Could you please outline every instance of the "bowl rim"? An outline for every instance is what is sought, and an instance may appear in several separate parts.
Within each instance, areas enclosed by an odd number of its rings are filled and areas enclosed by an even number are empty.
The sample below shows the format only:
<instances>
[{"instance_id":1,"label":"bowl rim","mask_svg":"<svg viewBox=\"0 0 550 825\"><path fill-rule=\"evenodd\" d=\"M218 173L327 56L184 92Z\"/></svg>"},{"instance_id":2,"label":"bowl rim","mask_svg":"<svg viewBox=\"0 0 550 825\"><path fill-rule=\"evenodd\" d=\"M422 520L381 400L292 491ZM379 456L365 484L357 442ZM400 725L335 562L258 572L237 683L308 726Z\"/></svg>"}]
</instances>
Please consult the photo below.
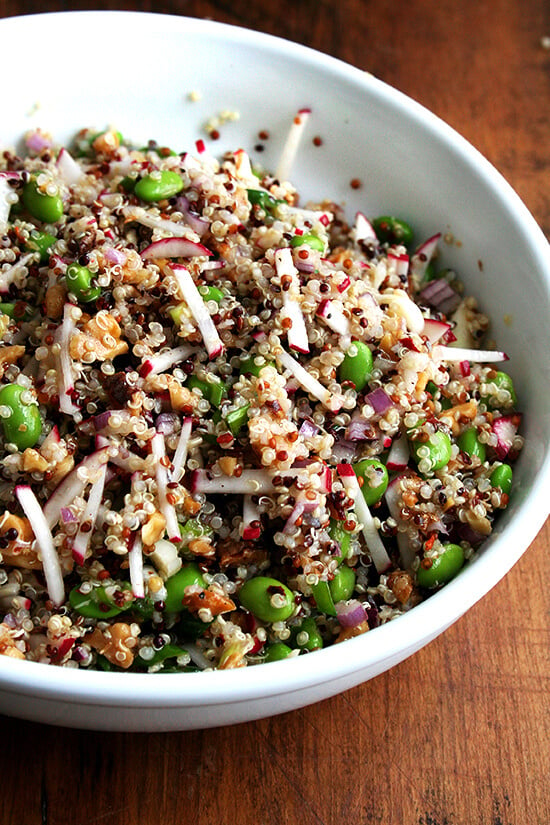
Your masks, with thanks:
<instances>
[{"instance_id":1,"label":"bowl rim","mask_svg":"<svg viewBox=\"0 0 550 825\"><path fill-rule=\"evenodd\" d=\"M304 656L267 665L235 670L163 675L151 681L155 674L113 673L54 667L49 665L0 657L0 689L8 693L62 700L70 704L86 703L97 706L145 708L219 705L226 702L239 703L295 692L374 668L378 673L405 658L456 621L499 582L527 549L548 516L549 508L545 487L550 481L550 457L547 453L528 497L518 505L517 511L502 535L497 536L486 551L461 572L460 576L405 615L364 635L315 652L315 656ZM497 169L469 142L452 127L417 101L381 80L344 61L295 42L246 28L211 20L169 14L116 10L50 12L10 17L0 21L0 31L30 24L55 27L60 23L78 26L109 19L109 25L128 24L166 26L184 36L196 34L289 56L317 71L322 70L404 112L437 138L469 167L475 166L476 173L519 226L545 279L546 292L550 295L550 276L549 245L542 231L523 202Z\"/></svg>"}]
</instances>

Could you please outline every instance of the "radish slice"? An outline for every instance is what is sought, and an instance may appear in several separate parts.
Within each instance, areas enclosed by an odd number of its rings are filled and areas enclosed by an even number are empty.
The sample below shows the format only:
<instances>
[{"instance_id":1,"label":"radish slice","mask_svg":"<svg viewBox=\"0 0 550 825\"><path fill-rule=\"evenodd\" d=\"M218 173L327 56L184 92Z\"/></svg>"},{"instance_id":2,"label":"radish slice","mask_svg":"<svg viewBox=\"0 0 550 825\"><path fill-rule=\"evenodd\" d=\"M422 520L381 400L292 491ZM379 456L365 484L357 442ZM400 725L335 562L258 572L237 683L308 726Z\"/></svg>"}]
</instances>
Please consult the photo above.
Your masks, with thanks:
<instances>
[{"instance_id":1,"label":"radish slice","mask_svg":"<svg viewBox=\"0 0 550 825\"><path fill-rule=\"evenodd\" d=\"M155 474L159 504L159 508L166 520L166 528L169 540L173 542L181 542L181 536L175 508L167 499L168 490L167 485L169 480L167 468L164 465L163 460L166 456L164 436L160 433L156 433L151 440L151 451L156 460Z\"/></svg>"},{"instance_id":2,"label":"radish slice","mask_svg":"<svg viewBox=\"0 0 550 825\"><path fill-rule=\"evenodd\" d=\"M182 345L146 359L142 364L139 371L142 377L146 377L150 375L156 375L165 372L175 365L186 360L193 354L198 352L197 348L189 345Z\"/></svg>"},{"instance_id":3,"label":"radish slice","mask_svg":"<svg viewBox=\"0 0 550 825\"><path fill-rule=\"evenodd\" d=\"M403 433L397 438L393 440L387 459L386 464L387 469L391 472L404 470L408 464L410 456L409 443L405 434Z\"/></svg>"},{"instance_id":4,"label":"radish slice","mask_svg":"<svg viewBox=\"0 0 550 825\"><path fill-rule=\"evenodd\" d=\"M171 482L179 482L185 473L185 465L187 458L189 440L191 435L192 427L192 419L188 417L183 421L177 446L172 461L172 468L169 474Z\"/></svg>"},{"instance_id":5,"label":"radish slice","mask_svg":"<svg viewBox=\"0 0 550 825\"><path fill-rule=\"evenodd\" d=\"M508 454L513 445L513 440L517 433L521 421L521 417L518 413L501 417L493 422L492 429L497 437L497 442L496 451L499 459L503 460Z\"/></svg>"},{"instance_id":6,"label":"radish slice","mask_svg":"<svg viewBox=\"0 0 550 825\"><path fill-rule=\"evenodd\" d=\"M71 338L76 328L76 323L72 315L73 305L67 302L64 307L63 320L61 325L55 333L55 339L59 346L59 354L54 357L58 364L57 377L58 383L59 403L59 407L62 412L68 415L73 415L78 412L80 408L72 401L71 395L74 390L74 383L72 363L69 346Z\"/></svg>"},{"instance_id":7,"label":"radish slice","mask_svg":"<svg viewBox=\"0 0 550 825\"><path fill-rule=\"evenodd\" d=\"M60 562L55 548L51 531L41 507L32 489L26 485L18 485L15 489L15 493L27 518L33 530L41 556L46 585L50 599L58 607L62 605L65 599L65 592L62 572Z\"/></svg>"},{"instance_id":8,"label":"radish slice","mask_svg":"<svg viewBox=\"0 0 550 825\"><path fill-rule=\"evenodd\" d=\"M476 363L500 362L509 360L509 357L503 351L482 350L470 349L437 345L432 350L433 356L438 360L450 362L455 362L470 361Z\"/></svg>"},{"instance_id":9,"label":"radish slice","mask_svg":"<svg viewBox=\"0 0 550 825\"><path fill-rule=\"evenodd\" d=\"M128 554L129 568L129 576L133 594L135 598L144 598L145 594L143 567L143 558L141 534L137 532L132 535L133 540Z\"/></svg>"},{"instance_id":10,"label":"radish slice","mask_svg":"<svg viewBox=\"0 0 550 825\"><path fill-rule=\"evenodd\" d=\"M50 529L59 521L61 514L61 508L67 507L74 501L75 497L80 496L89 483L89 476L101 469L109 460L108 448L101 448L92 453L85 458L63 479L47 501L43 509L44 516Z\"/></svg>"},{"instance_id":11,"label":"radish slice","mask_svg":"<svg viewBox=\"0 0 550 825\"><path fill-rule=\"evenodd\" d=\"M399 483L405 476L402 474L393 479L389 484L384 495L385 501L391 516L395 520L398 527L404 523L400 513L399 502ZM400 554L401 565L404 570L411 570L416 556L410 547L408 540L405 533L398 530L397 537L397 542Z\"/></svg>"},{"instance_id":12,"label":"radish slice","mask_svg":"<svg viewBox=\"0 0 550 825\"><path fill-rule=\"evenodd\" d=\"M72 551L73 557L79 566L84 563L88 549L92 533L94 529L99 509L102 501L107 469L107 465L103 465L100 470L100 474L97 480L92 484L87 502L81 518L79 530L73 542Z\"/></svg>"},{"instance_id":13,"label":"radish slice","mask_svg":"<svg viewBox=\"0 0 550 825\"><path fill-rule=\"evenodd\" d=\"M244 469L239 477L223 475L212 477L210 472L205 469L198 469L193 472L191 480L191 491L209 494L221 494L225 493L258 495L272 493L275 489L271 476L266 469Z\"/></svg>"},{"instance_id":14,"label":"radish slice","mask_svg":"<svg viewBox=\"0 0 550 825\"><path fill-rule=\"evenodd\" d=\"M154 260L160 258L175 258L180 257L187 258L195 256L211 256L213 253L201 244L190 240L184 237L174 237L158 240L153 242L149 245L140 253L143 260Z\"/></svg>"},{"instance_id":15,"label":"radish slice","mask_svg":"<svg viewBox=\"0 0 550 825\"><path fill-rule=\"evenodd\" d=\"M358 479L351 465L347 464L340 464L337 468L339 476L344 486L347 495L353 499L356 514L361 523L364 537L373 562L378 573L386 571L391 565L391 561L380 537L369 508L361 491Z\"/></svg>"},{"instance_id":16,"label":"radish slice","mask_svg":"<svg viewBox=\"0 0 550 825\"><path fill-rule=\"evenodd\" d=\"M407 275L409 267L409 257L406 253L398 254L390 250L387 255L387 256L390 267L397 276Z\"/></svg>"},{"instance_id":17,"label":"radish slice","mask_svg":"<svg viewBox=\"0 0 550 825\"><path fill-rule=\"evenodd\" d=\"M123 213L127 221L134 221L148 227L166 232L173 236L186 238L189 230L187 225L167 219L159 218L149 214L146 210L140 207L131 206L124 209Z\"/></svg>"},{"instance_id":18,"label":"radish slice","mask_svg":"<svg viewBox=\"0 0 550 825\"><path fill-rule=\"evenodd\" d=\"M355 225L352 233L356 243L362 242L372 242L378 246L378 240L374 228L370 222L362 212L357 212L356 214Z\"/></svg>"},{"instance_id":19,"label":"radish slice","mask_svg":"<svg viewBox=\"0 0 550 825\"><path fill-rule=\"evenodd\" d=\"M199 328L210 359L219 356L223 350L223 345L206 305L195 284L188 269L181 265L173 264L168 267L176 279L182 295Z\"/></svg>"},{"instance_id":20,"label":"radish slice","mask_svg":"<svg viewBox=\"0 0 550 825\"><path fill-rule=\"evenodd\" d=\"M245 494L243 501L243 514L241 532L243 540L248 541L255 541L261 536L261 527L260 514L258 504L254 502L251 495Z\"/></svg>"},{"instance_id":21,"label":"radish slice","mask_svg":"<svg viewBox=\"0 0 550 825\"><path fill-rule=\"evenodd\" d=\"M302 388L316 398L328 409L333 412L337 412L341 409L343 402L343 397L339 394L330 392L327 388L322 385L317 379L310 375L304 367L286 351L282 350L275 356L283 367L292 373Z\"/></svg>"},{"instance_id":22,"label":"radish slice","mask_svg":"<svg viewBox=\"0 0 550 825\"><path fill-rule=\"evenodd\" d=\"M350 326L349 319L344 315L343 306L339 301L333 301L325 299L318 305L317 315L325 322L328 327L341 336L350 336Z\"/></svg>"},{"instance_id":23,"label":"radish slice","mask_svg":"<svg viewBox=\"0 0 550 825\"><path fill-rule=\"evenodd\" d=\"M79 182L84 176L84 172L82 168L65 148L61 148L56 163L58 173L65 184L70 187Z\"/></svg>"},{"instance_id":24,"label":"radish slice","mask_svg":"<svg viewBox=\"0 0 550 825\"><path fill-rule=\"evenodd\" d=\"M411 275L420 282L425 274L427 268L437 250L438 244L441 237L441 233L437 233L426 240L418 247L411 260Z\"/></svg>"},{"instance_id":25,"label":"radish slice","mask_svg":"<svg viewBox=\"0 0 550 825\"><path fill-rule=\"evenodd\" d=\"M453 340L454 336L451 330L451 326L449 323L432 319L425 319L422 333L432 345L443 339L448 343Z\"/></svg>"},{"instance_id":26,"label":"radish slice","mask_svg":"<svg viewBox=\"0 0 550 825\"><path fill-rule=\"evenodd\" d=\"M299 146L305 127L309 119L311 112L308 108L300 109L292 122L275 175L278 180L282 182L288 180Z\"/></svg>"},{"instance_id":27,"label":"radish slice","mask_svg":"<svg viewBox=\"0 0 550 825\"><path fill-rule=\"evenodd\" d=\"M391 292L383 292L378 298L380 304L388 304L397 314L402 316L408 329L412 332L419 333L423 331L425 321L421 311L404 290L396 289Z\"/></svg>"},{"instance_id":28,"label":"radish slice","mask_svg":"<svg viewBox=\"0 0 550 825\"><path fill-rule=\"evenodd\" d=\"M275 251L275 263L277 274L282 282L290 280L289 289L282 289L283 305L286 316L291 322L291 326L287 332L288 342L291 348L303 353L309 353L309 345L307 331L299 300L300 294L300 289L297 277L298 271L294 265L291 249L286 247Z\"/></svg>"}]
</instances>

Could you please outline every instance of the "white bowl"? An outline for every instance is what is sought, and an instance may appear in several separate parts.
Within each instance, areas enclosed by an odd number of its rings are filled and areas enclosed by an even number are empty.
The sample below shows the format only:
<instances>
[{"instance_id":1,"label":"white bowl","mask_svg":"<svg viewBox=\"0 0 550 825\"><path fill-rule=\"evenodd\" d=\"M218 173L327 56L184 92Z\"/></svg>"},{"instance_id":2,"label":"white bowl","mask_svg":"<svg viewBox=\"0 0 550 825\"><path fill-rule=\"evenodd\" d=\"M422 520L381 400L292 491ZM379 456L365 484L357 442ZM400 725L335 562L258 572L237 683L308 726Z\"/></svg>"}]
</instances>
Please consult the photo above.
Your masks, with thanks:
<instances>
[{"instance_id":1,"label":"white bowl","mask_svg":"<svg viewBox=\"0 0 550 825\"><path fill-rule=\"evenodd\" d=\"M303 106L313 109L308 134L322 136L323 146L316 148L310 138L303 143L293 177L305 198L327 196L344 202L351 217L359 207L368 214L394 213L404 215L426 237L441 229L461 242L445 249L446 264L456 267L493 321L494 336L510 356L509 368L524 406L526 445L516 469L514 497L480 556L443 590L398 619L356 639L289 661L232 671L166 675L104 673L64 669L0 657L0 712L43 722L87 728L138 731L190 729L245 721L294 709L328 697L375 676L406 658L450 626L505 575L532 541L548 514L547 486L550 481L549 327L550 309L550 260L548 243L523 204L494 168L464 139L424 108L370 75L335 60L289 42L208 21L139 13L83 12L22 17L1 20L0 76L17 76L17 93L10 97L9 118L0 125L0 145L11 145L34 125L51 131L58 140L70 139L79 128L115 126L133 140L159 139L182 150L193 146L205 121L223 111L238 111L240 119L222 124L220 141L211 144L216 153L242 145L267 167L274 168L291 118ZM81 55L78 72L62 68L43 83L33 61L22 59L20 45L25 42L25 54ZM254 152L260 129L271 133L262 156ZM86 54L90 43L97 57L97 44L103 44L102 59L94 59L87 72ZM362 188L354 191L348 184L353 177L362 180ZM192 102L189 94L200 91L201 100Z\"/></svg>"}]
</instances>

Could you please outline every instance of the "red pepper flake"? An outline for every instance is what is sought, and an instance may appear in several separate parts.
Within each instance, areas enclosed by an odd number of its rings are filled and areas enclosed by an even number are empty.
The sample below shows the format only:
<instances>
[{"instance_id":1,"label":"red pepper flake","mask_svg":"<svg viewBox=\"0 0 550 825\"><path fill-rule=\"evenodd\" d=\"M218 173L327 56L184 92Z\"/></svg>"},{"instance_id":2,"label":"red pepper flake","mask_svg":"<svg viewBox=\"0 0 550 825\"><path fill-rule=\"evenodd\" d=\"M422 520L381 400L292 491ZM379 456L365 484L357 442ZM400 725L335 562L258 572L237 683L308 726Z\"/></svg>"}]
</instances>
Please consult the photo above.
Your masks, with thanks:
<instances>
[{"instance_id":1,"label":"red pepper flake","mask_svg":"<svg viewBox=\"0 0 550 825\"><path fill-rule=\"evenodd\" d=\"M361 188L362 184L359 178L353 178L350 182L350 184L351 188L356 190L360 188Z\"/></svg>"},{"instance_id":2,"label":"red pepper flake","mask_svg":"<svg viewBox=\"0 0 550 825\"><path fill-rule=\"evenodd\" d=\"M196 148L199 153L203 153L205 150L205 145L203 140L199 138L196 142Z\"/></svg>"},{"instance_id":3,"label":"red pepper flake","mask_svg":"<svg viewBox=\"0 0 550 825\"><path fill-rule=\"evenodd\" d=\"M432 533L432 534L427 540L424 544L424 548L426 552L427 551L431 550L436 539L436 533Z\"/></svg>"},{"instance_id":4,"label":"red pepper flake","mask_svg":"<svg viewBox=\"0 0 550 825\"><path fill-rule=\"evenodd\" d=\"M461 373L463 377L468 377L470 374L470 362L467 360L463 360L465 361L461 361L459 365Z\"/></svg>"},{"instance_id":5,"label":"red pepper flake","mask_svg":"<svg viewBox=\"0 0 550 825\"><path fill-rule=\"evenodd\" d=\"M325 227L329 226L330 220L328 216L329 215L324 214L319 218L319 222Z\"/></svg>"}]
</instances>

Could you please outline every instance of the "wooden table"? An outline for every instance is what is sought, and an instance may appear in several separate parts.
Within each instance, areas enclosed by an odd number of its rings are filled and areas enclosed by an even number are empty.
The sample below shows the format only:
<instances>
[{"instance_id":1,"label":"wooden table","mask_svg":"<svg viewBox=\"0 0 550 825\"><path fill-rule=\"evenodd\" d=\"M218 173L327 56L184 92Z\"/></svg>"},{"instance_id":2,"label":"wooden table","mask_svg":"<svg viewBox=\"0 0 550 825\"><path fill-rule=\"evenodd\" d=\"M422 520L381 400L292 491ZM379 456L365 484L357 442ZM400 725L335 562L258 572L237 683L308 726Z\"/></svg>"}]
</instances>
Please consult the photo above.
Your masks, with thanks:
<instances>
[{"instance_id":1,"label":"wooden table","mask_svg":"<svg viewBox=\"0 0 550 825\"><path fill-rule=\"evenodd\" d=\"M146 735L82 733L2 718L0 821L2 825L291 825L547 825L550 821L550 562L550 528L547 524L530 549L505 580L443 636L393 670L332 700L272 719L204 732ZM393 0L211 0L143 2L142 9L206 17L276 34L329 53L370 71L429 107L475 144L512 183L545 231L550 235L550 47L550 7L547 0L409 0L405 5ZM137 8L138 4L0 0L0 15L84 8Z\"/></svg>"}]
</instances>

